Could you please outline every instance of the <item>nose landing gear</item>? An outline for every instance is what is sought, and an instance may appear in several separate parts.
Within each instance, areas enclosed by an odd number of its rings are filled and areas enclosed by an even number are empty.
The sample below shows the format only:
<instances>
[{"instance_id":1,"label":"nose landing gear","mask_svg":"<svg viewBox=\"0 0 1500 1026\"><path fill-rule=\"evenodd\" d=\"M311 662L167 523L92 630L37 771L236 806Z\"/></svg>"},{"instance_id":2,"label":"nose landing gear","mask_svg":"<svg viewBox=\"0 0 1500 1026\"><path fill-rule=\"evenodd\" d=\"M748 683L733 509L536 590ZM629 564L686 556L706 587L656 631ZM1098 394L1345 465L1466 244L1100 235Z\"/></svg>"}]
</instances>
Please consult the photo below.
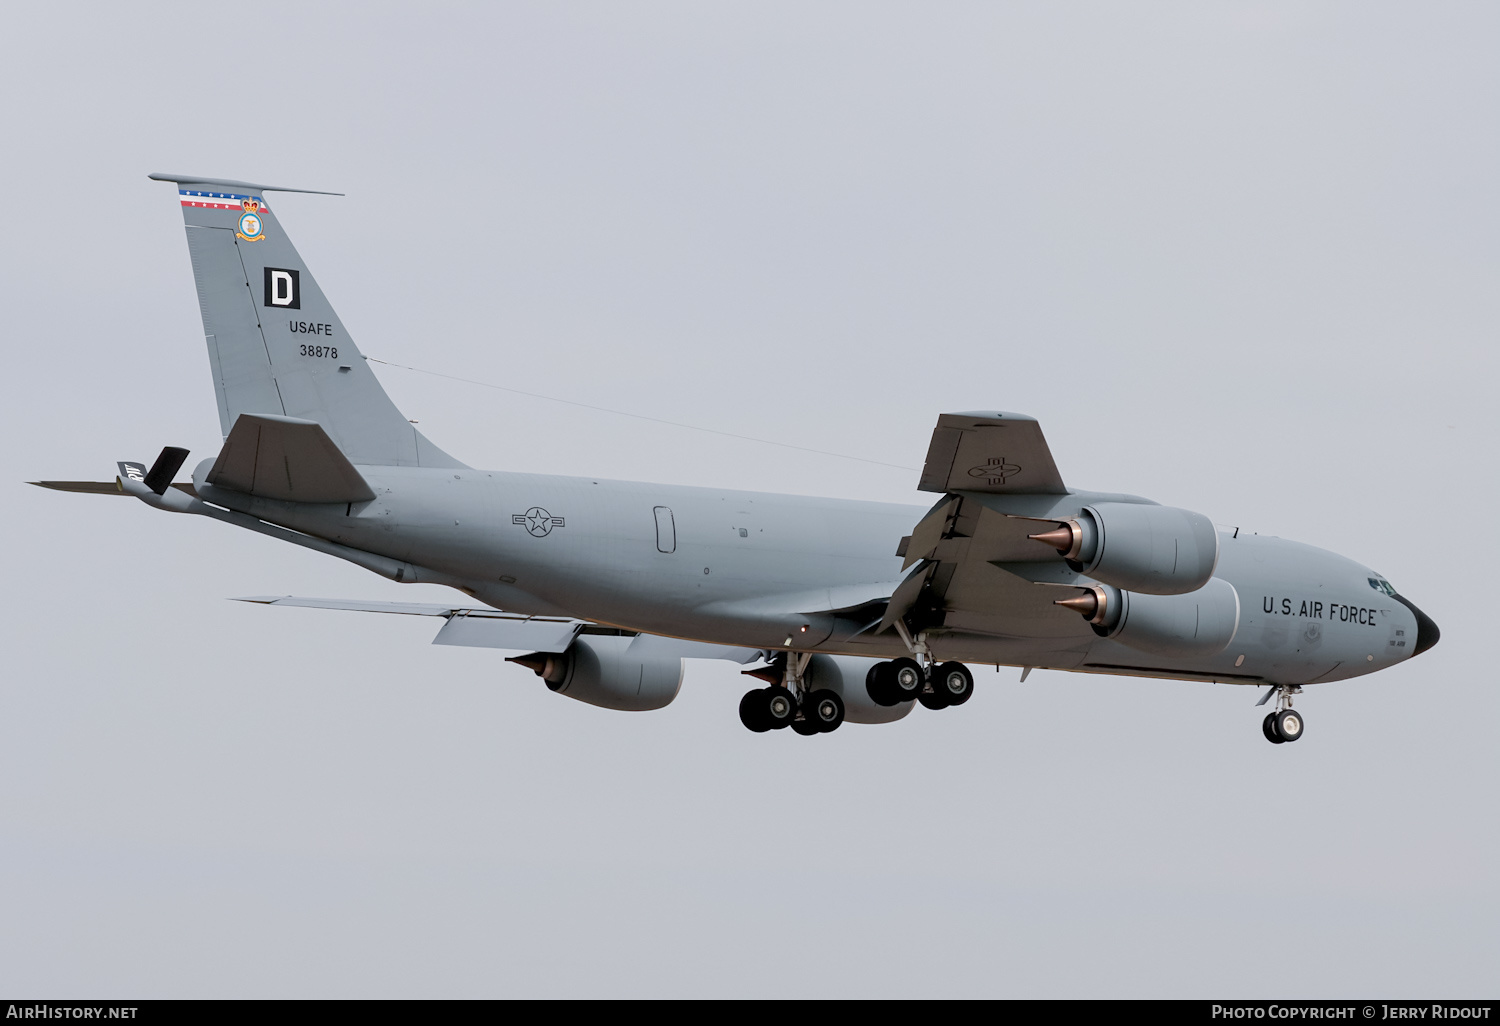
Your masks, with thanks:
<instances>
[{"instance_id":1,"label":"nose landing gear","mask_svg":"<svg viewBox=\"0 0 1500 1026\"><path fill-rule=\"evenodd\" d=\"M1301 693L1301 688L1294 685L1281 685L1276 688L1277 700L1276 707L1263 718L1262 727L1263 733L1267 740L1274 744L1281 744L1296 741L1303 735L1305 724L1302 715L1292 708L1292 696ZM1270 698L1271 692L1268 692L1261 704Z\"/></svg>"}]
</instances>

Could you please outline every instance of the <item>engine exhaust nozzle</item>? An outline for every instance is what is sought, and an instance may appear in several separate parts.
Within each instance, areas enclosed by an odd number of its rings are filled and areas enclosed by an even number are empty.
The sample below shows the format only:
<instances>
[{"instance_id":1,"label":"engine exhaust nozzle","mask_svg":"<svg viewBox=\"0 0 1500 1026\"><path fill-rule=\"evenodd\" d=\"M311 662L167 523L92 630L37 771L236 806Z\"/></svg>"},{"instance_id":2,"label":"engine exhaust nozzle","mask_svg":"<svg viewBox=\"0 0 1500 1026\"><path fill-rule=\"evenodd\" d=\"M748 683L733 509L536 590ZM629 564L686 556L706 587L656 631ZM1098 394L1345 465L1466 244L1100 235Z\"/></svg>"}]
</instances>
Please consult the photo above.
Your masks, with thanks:
<instances>
[{"instance_id":1,"label":"engine exhaust nozzle","mask_svg":"<svg viewBox=\"0 0 1500 1026\"><path fill-rule=\"evenodd\" d=\"M1083 593L1069 598L1054 600L1053 604L1074 610L1079 613L1092 624L1103 624L1108 613L1108 593L1101 587L1096 586L1083 588Z\"/></svg>"},{"instance_id":2,"label":"engine exhaust nozzle","mask_svg":"<svg viewBox=\"0 0 1500 1026\"><path fill-rule=\"evenodd\" d=\"M1034 540L1050 546L1068 559L1078 559L1083 546L1084 537L1082 529L1076 521L1066 521L1059 528L1027 536L1030 540Z\"/></svg>"},{"instance_id":3,"label":"engine exhaust nozzle","mask_svg":"<svg viewBox=\"0 0 1500 1026\"><path fill-rule=\"evenodd\" d=\"M566 675L567 665L566 659L562 656L544 653L534 653L527 655L506 658L506 661L516 663L531 670L551 686L562 682Z\"/></svg>"}]
</instances>

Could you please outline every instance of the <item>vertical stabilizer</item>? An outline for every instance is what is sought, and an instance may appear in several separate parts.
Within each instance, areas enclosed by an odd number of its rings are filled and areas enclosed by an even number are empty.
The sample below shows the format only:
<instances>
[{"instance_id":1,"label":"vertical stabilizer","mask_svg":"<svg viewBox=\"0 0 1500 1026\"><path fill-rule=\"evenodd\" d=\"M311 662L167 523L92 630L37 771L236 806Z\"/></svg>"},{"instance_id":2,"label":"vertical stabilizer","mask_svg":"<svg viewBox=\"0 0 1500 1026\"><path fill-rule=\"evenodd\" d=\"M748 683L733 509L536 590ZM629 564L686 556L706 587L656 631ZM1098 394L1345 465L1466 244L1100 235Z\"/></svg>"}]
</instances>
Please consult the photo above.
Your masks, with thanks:
<instances>
[{"instance_id":1,"label":"vertical stabilizer","mask_svg":"<svg viewBox=\"0 0 1500 1026\"><path fill-rule=\"evenodd\" d=\"M401 414L379 383L265 201L265 192L304 191L197 177L157 174L149 177L177 185L218 401L222 433L227 437L241 413L316 421L353 464L449 467L464 466L431 443Z\"/></svg>"}]
</instances>

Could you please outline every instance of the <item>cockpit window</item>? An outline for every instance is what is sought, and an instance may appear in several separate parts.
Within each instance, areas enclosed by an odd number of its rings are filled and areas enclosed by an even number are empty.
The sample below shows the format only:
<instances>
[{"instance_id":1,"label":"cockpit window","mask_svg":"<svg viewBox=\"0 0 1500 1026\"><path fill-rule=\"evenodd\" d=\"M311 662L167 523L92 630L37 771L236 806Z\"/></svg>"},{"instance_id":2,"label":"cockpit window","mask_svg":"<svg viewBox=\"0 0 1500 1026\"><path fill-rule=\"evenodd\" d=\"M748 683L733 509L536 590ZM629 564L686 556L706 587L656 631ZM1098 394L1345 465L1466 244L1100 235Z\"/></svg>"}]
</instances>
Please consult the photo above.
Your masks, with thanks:
<instances>
[{"instance_id":1,"label":"cockpit window","mask_svg":"<svg viewBox=\"0 0 1500 1026\"><path fill-rule=\"evenodd\" d=\"M1368 579L1370 586L1375 590L1380 591L1389 596L1395 596L1396 592L1394 588L1389 582L1382 578L1373 577Z\"/></svg>"}]
</instances>

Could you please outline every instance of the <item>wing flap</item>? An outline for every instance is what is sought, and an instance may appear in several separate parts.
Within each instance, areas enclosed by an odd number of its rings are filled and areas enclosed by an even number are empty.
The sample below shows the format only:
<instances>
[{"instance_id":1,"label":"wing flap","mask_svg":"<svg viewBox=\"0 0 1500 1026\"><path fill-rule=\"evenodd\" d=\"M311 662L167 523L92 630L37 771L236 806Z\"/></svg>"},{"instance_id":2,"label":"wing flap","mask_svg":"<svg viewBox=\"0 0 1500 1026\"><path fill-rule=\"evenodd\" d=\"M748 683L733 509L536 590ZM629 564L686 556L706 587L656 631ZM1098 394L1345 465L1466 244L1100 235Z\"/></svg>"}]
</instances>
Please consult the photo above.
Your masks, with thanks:
<instances>
[{"instance_id":1,"label":"wing flap","mask_svg":"<svg viewBox=\"0 0 1500 1026\"><path fill-rule=\"evenodd\" d=\"M955 513L960 502L956 496L932 508L913 529L912 534L905 539L904 550L899 553L904 558L903 571L920 560L931 557L950 525L949 520Z\"/></svg>"},{"instance_id":2,"label":"wing flap","mask_svg":"<svg viewBox=\"0 0 1500 1026\"><path fill-rule=\"evenodd\" d=\"M583 621L534 618L479 616L466 615L468 611L461 611L451 616L431 643L438 645L520 650L552 654L564 652L585 625Z\"/></svg>"}]
</instances>

